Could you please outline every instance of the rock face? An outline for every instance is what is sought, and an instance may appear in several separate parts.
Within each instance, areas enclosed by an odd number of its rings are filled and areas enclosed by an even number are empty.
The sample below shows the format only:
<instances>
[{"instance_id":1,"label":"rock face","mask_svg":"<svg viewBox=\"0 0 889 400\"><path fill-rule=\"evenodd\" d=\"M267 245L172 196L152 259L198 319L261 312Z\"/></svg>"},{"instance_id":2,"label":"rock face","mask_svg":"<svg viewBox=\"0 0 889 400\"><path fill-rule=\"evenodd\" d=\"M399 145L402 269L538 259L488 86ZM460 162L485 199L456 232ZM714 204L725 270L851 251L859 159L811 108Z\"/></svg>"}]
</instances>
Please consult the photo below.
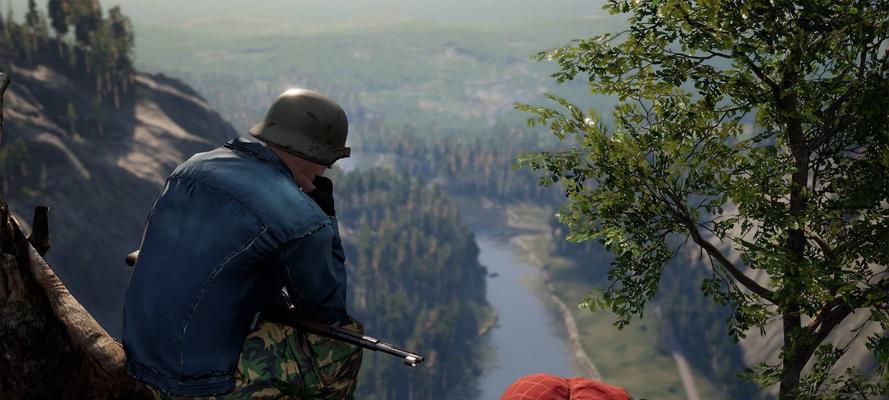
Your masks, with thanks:
<instances>
[{"instance_id":1,"label":"rock face","mask_svg":"<svg viewBox=\"0 0 889 400\"><path fill-rule=\"evenodd\" d=\"M180 81L161 75L135 73L118 108L108 99L95 99L93 81L66 65L18 65L0 61L0 70L8 71L14 80L5 97L4 146L24 144L25 161L19 165L5 165L3 172L5 195L13 214L29 215L35 205L45 205L51 208L50 228L53 233L53 249L46 258L75 297L113 336L121 331L121 303L131 273L124 263L124 256L139 246L146 217L162 188L163 182L175 166L195 153L215 148L238 134L195 91Z\"/></svg>"}]
</instances>

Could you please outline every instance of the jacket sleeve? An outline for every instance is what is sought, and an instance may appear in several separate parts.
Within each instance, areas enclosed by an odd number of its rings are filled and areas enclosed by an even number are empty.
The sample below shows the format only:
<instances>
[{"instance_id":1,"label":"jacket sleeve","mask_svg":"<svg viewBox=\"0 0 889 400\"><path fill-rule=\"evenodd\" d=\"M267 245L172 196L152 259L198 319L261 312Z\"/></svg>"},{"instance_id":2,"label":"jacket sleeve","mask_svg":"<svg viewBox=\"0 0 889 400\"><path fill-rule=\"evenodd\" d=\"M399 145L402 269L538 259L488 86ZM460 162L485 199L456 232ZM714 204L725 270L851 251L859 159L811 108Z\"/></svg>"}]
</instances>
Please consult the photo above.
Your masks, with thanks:
<instances>
[{"instance_id":1,"label":"jacket sleeve","mask_svg":"<svg viewBox=\"0 0 889 400\"><path fill-rule=\"evenodd\" d=\"M341 241L335 223L326 225L313 233L287 243L280 251L280 257L285 279L285 284L291 300L297 309L329 323L340 322L345 323L349 321L346 309L346 277L345 260Z\"/></svg>"}]
</instances>

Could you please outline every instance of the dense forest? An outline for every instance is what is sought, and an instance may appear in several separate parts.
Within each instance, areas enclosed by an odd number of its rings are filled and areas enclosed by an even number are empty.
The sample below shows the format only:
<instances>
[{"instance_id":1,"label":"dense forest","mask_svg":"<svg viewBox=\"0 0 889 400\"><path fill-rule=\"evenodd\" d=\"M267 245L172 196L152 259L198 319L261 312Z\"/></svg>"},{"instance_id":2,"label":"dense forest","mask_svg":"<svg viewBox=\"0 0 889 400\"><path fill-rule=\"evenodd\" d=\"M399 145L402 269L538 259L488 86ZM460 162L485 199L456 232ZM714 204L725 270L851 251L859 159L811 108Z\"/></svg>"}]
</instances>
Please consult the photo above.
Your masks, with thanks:
<instances>
[{"instance_id":1,"label":"dense forest","mask_svg":"<svg viewBox=\"0 0 889 400\"><path fill-rule=\"evenodd\" d=\"M356 170L333 178L336 183L337 215L346 234L345 246L350 273L350 311L363 322L368 332L416 350L428 358L418 369L406 369L398 359L385 355L365 353L358 392L363 399L386 399L465 398L469 395L456 389L470 386L480 369L477 347L482 327L491 322L492 312L485 299L485 268L478 264L478 249L472 233L461 221L456 206L438 185L425 183L423 179L385 169Z\"/></svg>"},{"instance_id":2,"label":"dense forest","mask_svg":"<svg viewBox=\"0 0 889 400\"><path fill-rule=\"evenodd\" d=\"M559 198L555 189L541 187L535 177L528 170L516 170L512 165L517 155L524 152L535 151L548 147L539 134L524 128L498 124L486 131L484 136L471 135L456 135L441 137L434 135L420 135L410 131L374 135L364 139L360 151L394 155L394 166L415 175L438 180L452 193L487 197L504 203L527 201L543 205L555 203Z\"/></svg>"}]
</instances>

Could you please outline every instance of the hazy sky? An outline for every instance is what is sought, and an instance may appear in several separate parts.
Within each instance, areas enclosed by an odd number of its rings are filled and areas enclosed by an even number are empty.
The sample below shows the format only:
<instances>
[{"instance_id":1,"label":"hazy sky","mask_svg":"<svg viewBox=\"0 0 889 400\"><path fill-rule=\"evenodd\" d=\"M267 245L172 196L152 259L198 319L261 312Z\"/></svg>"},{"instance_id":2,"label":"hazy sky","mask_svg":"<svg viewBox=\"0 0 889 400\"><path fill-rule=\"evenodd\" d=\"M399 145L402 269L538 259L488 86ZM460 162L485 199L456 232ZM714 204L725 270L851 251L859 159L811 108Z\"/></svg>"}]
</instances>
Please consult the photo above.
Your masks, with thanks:
<instances>
[{"instance_id":1,"label":"hazy sky","mask_svg":"<svg viewBox=\"0 0 889 400\"><path fill-rule=\"evenodd\" d=\"M295 23L311 25L323 25L329 23L340 23L353 20L363 21L416 20L449 23L462 23L493 22L535 18L552 19L590 15L600 13L603 0L288 0L104 0L101 5L105 10L116 4L121 6L125 14L130 15L136 24L175 25L198 18L211 18L240 16L254 18L292 19ZM19 17L23 15L28 0L5 0L12 2ZM45 8L45 0L38 0L38 5Z\"/></svg>"}]
</instances>

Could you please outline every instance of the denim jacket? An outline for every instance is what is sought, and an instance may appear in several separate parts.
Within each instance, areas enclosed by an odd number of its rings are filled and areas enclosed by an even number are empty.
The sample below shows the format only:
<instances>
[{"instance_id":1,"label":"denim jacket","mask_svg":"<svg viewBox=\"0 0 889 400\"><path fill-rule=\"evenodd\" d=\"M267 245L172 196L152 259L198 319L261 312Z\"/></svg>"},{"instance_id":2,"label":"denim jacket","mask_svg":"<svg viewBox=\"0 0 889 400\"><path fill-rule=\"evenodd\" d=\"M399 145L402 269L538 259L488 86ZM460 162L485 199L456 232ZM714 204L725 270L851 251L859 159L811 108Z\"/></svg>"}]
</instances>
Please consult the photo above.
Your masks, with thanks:
<instances>
[{"instance_id":1,"label":"denim jacket","mask_svg":"<svg viewBox=\"0 0 889 400\"><path fill-rule=\"evenodd\" d=\"M282 289L286 289L292 304L328 322L346 322L346 279L345 258L335 217L329 217L297 186L285 164L271 151L256 141L237 137L216 150L195 155L175 169L149 214L138 260L125 297L123 343L127 358L127 371L135 377L171 395L206 396L230 392L234 385L234 374L243 342L252 329L259 310L283 302Z\"/></svg>"}]
</instances>

